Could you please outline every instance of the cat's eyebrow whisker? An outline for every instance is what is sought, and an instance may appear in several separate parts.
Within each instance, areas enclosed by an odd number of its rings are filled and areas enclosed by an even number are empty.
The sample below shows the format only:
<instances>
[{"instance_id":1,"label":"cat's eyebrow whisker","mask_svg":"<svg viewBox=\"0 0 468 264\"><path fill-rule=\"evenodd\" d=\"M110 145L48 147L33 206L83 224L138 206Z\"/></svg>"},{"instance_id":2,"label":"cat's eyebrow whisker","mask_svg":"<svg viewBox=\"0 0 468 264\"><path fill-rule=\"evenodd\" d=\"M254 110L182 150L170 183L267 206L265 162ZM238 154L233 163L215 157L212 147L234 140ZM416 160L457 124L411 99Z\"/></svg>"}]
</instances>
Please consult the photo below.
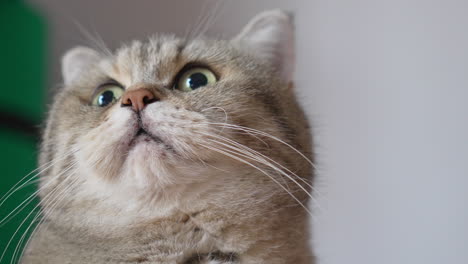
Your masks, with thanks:
<instances>
[{"instance_id":1,"label":"cat's eyebrow whisker","mask_svg":"<svg viewBox=\"0 0 468 264\"><path fill-rule=\"evenodd\" d=\"M25 218L20 224L19 226L13 234L6 246L1 256L0 257L0 264L3 259L6 253L6 252L14 238L24 224L27 220L35 211L40 205L40 203L38 203ZM66 184L66 181L64 180L54 188L51 192L46 195L43 199L44 200L50 199L50 198L55 192L55 191L59 189L58 187L63 184ZM73 163L65 170L62 173L62 174L67 171L75 165L75 163ZM67 175L66 179L70 177L75 173L70 173L72 174ZM31 199L26 205L30 203L34 197L31 198L31 196L27 199ZM9 217L7 215L4 219L4 221L6 217ZM39 190L35 192L36 194Z\"/></svg>"},{"instance_id":2,"label":"cat's eyebrow whisker","mask_svg":"<svg viewBox=\"0 0 468 264\"><path fill-rule=\"evenodd\" d=\"M90 32L90 30L86 29L81 23L75 20L73 22L81 34L84 39L85 42L88 42L91 47L93 47L102 53L107 56L112 56L112 52L107 46L103 39L94 28L94 32Z\"/></svg>"},{"instance_id":3,"label":"cat's eyebrow whisker","mask_svg":"<svg viewBox=\"0 0 468 264\"><path fill-rule=\"evenodd\" d=\"M10 196L14 194L15 192L24 187L25 183L26 184L34 178L41 174L43 172L50 168L60 161L66 159L69 155L74 154L74 153L79 150L71 150L71 151L62 157L57 158L50 161L35 169L29 173L20 180L14 185L11 187L9 191L4 194L0 200L0 208L6 200L8 200ZM18 185L30 175L32 175L31 177L19 186Z\"/></svg>"},{"instance_id":4,"label":"cat's eyebrow whisker","mask_svg":"<svg viewBox=\"0 0 468 264\"><path fill-rule=\"evenodd\" d=\"M219 14L221 4L224 4L223 1L218 0L216 1L209 0L205 1L202 6L201 11L202 12L195 23L195 27L192 30L188 29L188 34L186 34L186 38L190 39L199 37L205 33L206 33L207 29L212 25ZM207 13L203 11L208 10Z\"/></svg>"},{"instance_id":5,"label":"cat's eyebrow whisker","mask_svg":"<svg viewBox=\"0 0 468 264\"><path fill-rule=\"evenodd\" d=\"M201 146L207 148L224 155L232 158L240 162L250 166L256 169L268 177L277 184L285 191L302 207L303 207L306 212L312 217L313 217L313 215L307 207L293 194L285 187L277 181L277 180L262 169L255 165L241 158L222 149L213 147L206 145L201 144Z\"/></svg>"},{"instance_id":6,"label":"cat's eyebrow whisker","mask_svg":"<svg viewBox=\"0 0 468 264\"><path fill-rule=\"evenodd\" d=\"M201 26L207 18L207 12L203 12L208 9L207 7L209 6L206 1L202 4L202 6L201 11L196 20L189 28L188 26L185 36L187 39L191 39L197 36L198 33L196 33L200 30ZM193 27L191 29L191 26L195 26Z\"/></svg>"},{"instance_id":7,"label":"cat's eyebrow whisker","mask_svg":"<svg viewBox=\"0 0 468 264\"><path fill-rule=\"evenodd\" d=\"M294 183L311 198L313 202L319 205L318 201L315 200L315 197L312 196L308 190L307 190L297 181L290 175L285 172L265 159L265 158L273 162L281 167L286 170L294 176L295 176L312 189L315 189L303 179L282 165L271 159L262 154L255 151L234 141L230 143L236 144L244 149L237 148L231 145L227 144L214 140L207 139L210 141L238 151L242 151L242 153L246 153L246 156L242 155L245 157L263 164L273 169L282 175L286 177ZM226 138L222 140L230 140ZM320 210L320 206L319 207Z\"/></svg>"}]
</instances>

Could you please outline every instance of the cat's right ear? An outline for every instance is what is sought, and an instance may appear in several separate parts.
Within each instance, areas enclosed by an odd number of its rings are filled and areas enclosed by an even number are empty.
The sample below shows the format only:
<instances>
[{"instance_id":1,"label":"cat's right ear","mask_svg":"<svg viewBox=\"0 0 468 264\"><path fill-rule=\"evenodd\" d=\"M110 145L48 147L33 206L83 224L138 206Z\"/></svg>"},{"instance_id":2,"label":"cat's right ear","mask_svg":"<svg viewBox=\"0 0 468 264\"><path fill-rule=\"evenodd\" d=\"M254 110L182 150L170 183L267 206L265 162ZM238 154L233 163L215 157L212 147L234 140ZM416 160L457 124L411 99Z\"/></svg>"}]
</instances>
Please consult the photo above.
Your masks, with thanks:
<instances>
[{"instance_id":1,"label":"cat's right ear","mask_svg":"<svg viewBox=\"0 0 468 264\"><path fill-rule=\"evenodd\" d=\"M89 69L89 66L99 61L100 57L99 52L87 47L79 46L68 50L62 58L62 73L65 85L68 85L74 82L85 70Z\"/></svg>"},{"instance_id":2,"label":"cat's right ear","mask_svg":"<svg viewBox=\"0 0 468 264\"><path fill-rule=\"evenodd\" d=\"M276 68L286 82L292 81L294 72L295 58L294 24L292 14L281 10L269 10L261 13L254 17L232 41L239 44L248 50L254 55L259 57L267 61Z\"/></svg>"}]
</instances>

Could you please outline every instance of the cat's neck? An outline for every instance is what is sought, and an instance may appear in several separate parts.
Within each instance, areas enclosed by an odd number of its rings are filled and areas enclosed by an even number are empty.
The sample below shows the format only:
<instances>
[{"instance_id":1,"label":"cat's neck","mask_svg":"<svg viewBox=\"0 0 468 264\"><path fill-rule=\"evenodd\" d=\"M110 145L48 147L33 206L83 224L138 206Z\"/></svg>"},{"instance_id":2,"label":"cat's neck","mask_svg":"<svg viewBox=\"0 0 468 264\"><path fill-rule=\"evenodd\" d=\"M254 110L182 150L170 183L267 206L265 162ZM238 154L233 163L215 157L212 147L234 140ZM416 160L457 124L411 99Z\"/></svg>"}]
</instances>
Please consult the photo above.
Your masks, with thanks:
<instances>
[{"instance_id":1,"label":"cat's neck","mask_svg":"<svg viewBox=\"0 0 468 264\"><path fill-rule=\"evenodd\" d=\"M212 253L220 252L225 255L240 256L253 261L241 261L241 263L267 263L256 260L266 257L271 261L277 253L271 253L271 248L281 248L279 259L284 259L284 254L291 255L290 259L299 258L303 259L294 263L310 263L307 239L307 218L302 208L292 207L283 207L275 210L271 207L254 207L246 205L243 209L238 206L236 210L229 209L230 204L226 204L226 208L212 207L206 210L196 211L189 214L179 211L167 217L128 226L124 229L114 229L106 225L106 233L76 226L61 226L60 221L46 222L41 225L25 258L32 259L42 251L53 251L51 255L60 260L75 259L82 263L113 263L125 261L132 263L138 263L137 259L145 259L160 263L184 263L198 253L208 255ZM284 225L286 219L293 222L289 225ZM295 230L299 229L305 231L299 235ZM85 252L88 259L82 259ZM32 261L28 263L42 263Z\"/></svg>"}]
</instances>

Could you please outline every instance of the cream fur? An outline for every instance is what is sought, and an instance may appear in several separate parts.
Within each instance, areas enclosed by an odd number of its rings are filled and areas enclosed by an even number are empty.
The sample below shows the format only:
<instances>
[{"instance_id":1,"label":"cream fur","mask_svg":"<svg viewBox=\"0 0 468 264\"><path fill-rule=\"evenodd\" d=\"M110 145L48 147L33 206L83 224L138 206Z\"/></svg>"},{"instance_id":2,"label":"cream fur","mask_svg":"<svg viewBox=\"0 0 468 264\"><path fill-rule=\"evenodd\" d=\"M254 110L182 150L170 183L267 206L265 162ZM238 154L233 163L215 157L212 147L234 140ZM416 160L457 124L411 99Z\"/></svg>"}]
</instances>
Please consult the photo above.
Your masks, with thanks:
<instances>
[{"instance_id":1,"label":"cream fur","mask_svg":"<svg viewBox=\"0 0 468 264\"><path fill-rule=\"evenodd\" d=\"M300 151L306 158L311 159L311 143L307 121L290 88L292 70L290 44L293 29L289 16L280 11L270 11L255 18L237 38L231 41L204 39L182 39L171 36L155 36L146 41L134 41L109 56L81 48L70 51L63 59L65 86L56 96L48 118L41 151L40 163L46 164L59 158L63 160L44 172L41 179L41 194L44 218L34 235L23 257L22 263L296 263L314 263L309 243L308 214L304 207L309 199L312 170L310 163L295 151ZM139 114L117 102L111 106L102 108L90 105L95 88L112 78L129 91L143 87L157 95L159 101L150 104ZM191 63L206 65L218 75L217 83L187 93L173 89L174 79L182 68ZM152 140L145 136L136 137L141 120L142 129L161 140ZM269 49L262 49L262 56L252 55L251 47L269 45Z\"/></svg>"}]
</instances>

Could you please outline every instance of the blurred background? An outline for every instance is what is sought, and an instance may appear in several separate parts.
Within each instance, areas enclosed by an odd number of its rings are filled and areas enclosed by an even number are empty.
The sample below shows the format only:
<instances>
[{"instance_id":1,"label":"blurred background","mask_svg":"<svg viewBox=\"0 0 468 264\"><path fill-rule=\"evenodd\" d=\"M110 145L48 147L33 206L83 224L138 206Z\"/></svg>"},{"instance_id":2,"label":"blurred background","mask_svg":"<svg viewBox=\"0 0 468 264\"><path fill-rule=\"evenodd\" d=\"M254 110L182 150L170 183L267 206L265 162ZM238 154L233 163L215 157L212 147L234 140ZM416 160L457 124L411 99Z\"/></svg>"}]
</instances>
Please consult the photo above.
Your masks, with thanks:
<instances>
[{"instance_id":1,"label":"blurred background","mask_svg":"<svg viewBox=\"0 0 468 264\"><path fill-rule=\"evenodd\" d=\"M117 48L122 42L160 32L172 32L183 35L195 26L202 14L215 13L206 35L217 37L233 37L252 16L265 9L282 8L294 12L297 26L297 93L312 123L318 167L315 194L318 202L311 205L315 214L312 220L313 245L320 264L354 263L359 264L415 264L468 263L468 15L468 2L463 0L353 0L234 0L141 0L137 1L49 0L0 0L0 71L2 83L0 97L1 106L0 139L1 155L0 198L35 166L37 140L35 128L42 120L51 91L61 83L59 60L62 54L72 46L89 44L80 27L100 36L110 48ZM0 228L0 254L16 229L34 208L34 200L23 212ZM28 185L10 197L0 209L1 220L34 191L33 185ZM9 263L9 258L25 230L20 229L1 263ZM22 228L30 225L27 219Z\"/></svg>"}]
</instances>

